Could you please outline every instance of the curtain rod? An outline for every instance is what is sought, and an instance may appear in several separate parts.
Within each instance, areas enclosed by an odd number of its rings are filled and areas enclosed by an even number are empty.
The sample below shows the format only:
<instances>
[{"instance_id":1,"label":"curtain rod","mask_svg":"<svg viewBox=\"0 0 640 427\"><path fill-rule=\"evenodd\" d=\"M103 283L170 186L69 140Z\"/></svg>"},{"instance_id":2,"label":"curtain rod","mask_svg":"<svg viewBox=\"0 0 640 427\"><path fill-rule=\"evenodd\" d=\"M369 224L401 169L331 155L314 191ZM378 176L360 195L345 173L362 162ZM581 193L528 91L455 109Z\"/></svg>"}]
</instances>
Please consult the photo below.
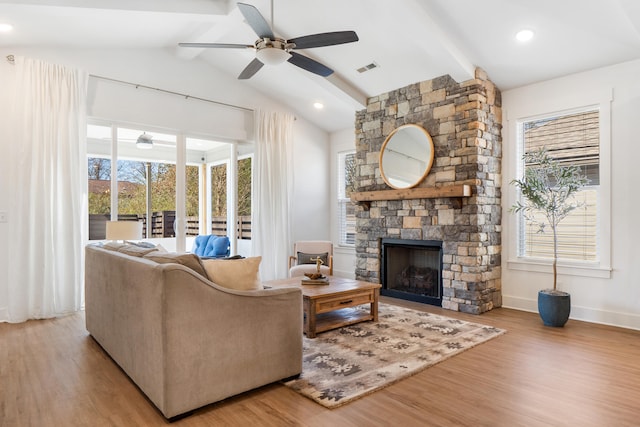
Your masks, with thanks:
<instances>
[{"instance_id":1,"label":"curtain rod","mask_svg":"<svg viewBox=\"0 0 640 427\"><path fill-rule=\"evenodd\" d=\"M184 97L186 99L192 99L212 103L218 105L250 112L254 112L254 110L249 108L227 103L194 96L186 94L149 86L125 81L91 74L88 76L95 78L127 85L133 86L136 88L142 88ZM9 63L13 64L15 63L15 59L14 55L7 55L6 58Z\"/></svg>"}]
</instances>

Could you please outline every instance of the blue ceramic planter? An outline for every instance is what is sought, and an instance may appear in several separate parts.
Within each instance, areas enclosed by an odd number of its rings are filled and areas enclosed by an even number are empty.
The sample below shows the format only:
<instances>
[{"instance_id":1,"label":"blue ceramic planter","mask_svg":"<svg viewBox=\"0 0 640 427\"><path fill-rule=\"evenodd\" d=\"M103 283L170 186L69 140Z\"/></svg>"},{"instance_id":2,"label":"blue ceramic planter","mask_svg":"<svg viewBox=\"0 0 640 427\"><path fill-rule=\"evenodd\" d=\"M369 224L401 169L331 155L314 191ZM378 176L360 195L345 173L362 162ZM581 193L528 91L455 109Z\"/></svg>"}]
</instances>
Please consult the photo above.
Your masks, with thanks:
<instances>
[{"instance_id":1,"label":"blue ceramic planter","mask_svg":"<svg viewBox=\"0 0 640 427\"><path fill-rule=\"evenodd\" d=\"M568 319L570 314L571 305L570 300L570 294L564 292L543 290L538 292L538 310L545 326L560 327L564 326Z\"/></svg>"}]
</instances>

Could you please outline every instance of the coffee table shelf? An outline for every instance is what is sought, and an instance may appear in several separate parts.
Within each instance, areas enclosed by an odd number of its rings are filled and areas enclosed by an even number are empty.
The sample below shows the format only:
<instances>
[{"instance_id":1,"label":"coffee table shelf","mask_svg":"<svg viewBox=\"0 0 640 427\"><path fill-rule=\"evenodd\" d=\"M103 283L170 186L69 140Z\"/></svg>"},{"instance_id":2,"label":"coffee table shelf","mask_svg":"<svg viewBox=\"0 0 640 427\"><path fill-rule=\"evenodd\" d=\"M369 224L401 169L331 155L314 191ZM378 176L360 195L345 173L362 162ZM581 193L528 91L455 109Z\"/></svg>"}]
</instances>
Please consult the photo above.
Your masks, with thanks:
<instances>
[{"instance_id":1,"label":"coffee table shelf","mask_svg":"<svg viewBox=\"0 0 640 427\"><path fill-rule=\"evenodd\" d=\"M319 314L316 315L316 323L315 330L316 334L322 332L366 321L374 320L373 315L369 312L367 312L353 308L344 308L341 309Z\"/></svg>"},{"instance_id":2,"label":"coffee table shelf","mask_svg":"<svg viewBox=\"0 0 640 427\"><path fill-rule=\"evenodd\" d=\"M296 286L302 289L303 301L304 321L303 330L308 338L314 338L317 333L369 320L378 321L378 305L380 284L329 276L329 285L301 285L301 277L271 281L264 284L268 286ZM370 308L369 312L353 309L353 307L369 304Z\"/></svg>"}]
</instances>

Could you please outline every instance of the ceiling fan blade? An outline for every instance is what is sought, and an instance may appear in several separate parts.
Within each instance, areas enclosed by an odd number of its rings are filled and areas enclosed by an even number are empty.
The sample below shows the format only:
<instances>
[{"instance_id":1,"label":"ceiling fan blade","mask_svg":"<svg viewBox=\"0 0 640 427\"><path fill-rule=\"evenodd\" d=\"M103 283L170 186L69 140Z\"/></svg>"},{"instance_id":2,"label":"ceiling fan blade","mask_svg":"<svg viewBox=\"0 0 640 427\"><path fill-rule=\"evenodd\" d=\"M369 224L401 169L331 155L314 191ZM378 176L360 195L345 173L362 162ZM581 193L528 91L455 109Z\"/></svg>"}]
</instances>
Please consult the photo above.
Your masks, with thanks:
<instances>
[{"instance_id":1,"label":"ceiling fan blade","mask_svg":"<svg viewBox=\"0 0 640 427\"><path fill-rule=\"evenodd\" d=\"M207 48L236 48L240 49L253 48L255 47L252 45L232 44L218 43L179 43L178 45L181 47Z\"/></svg>"},{"instance_id":2,"label":"ceiling fan blade","mask_svg":"<svg viewBox=\"0 0 640 427\"><path fill-rule=\"evenodd\" d=\"M312 59L292 51L291 53L290 51L291 57L287 60L294 65L323 77L327 77L333 73L333 70L316 61Z\"/></svg>"},{"instance_id":3,"label":"ceiling fan blade","mask_svg":"<svg viewBox=\"0 0 640 427\"><path fill-rule=\"evenodd\" d=\"M255 74L262 68L264 64L256 58L254 58L245 68L238 77L239 80L249 79L250 78Z\"/></svg>"},{"instance_id":4,"label":"ceiling fan blade","mask_svg":"<svg viewBox=\"0 0 640 427\"><path fill-rule=\"evenodd\" d=\"M295 44L295 49L304 49L327 46L349 43L358 41L359 39L357 35L354 31L341 31L337 32L330 32L304 36L295 38L287 41Z\"/></svg>"},{"instance_id":5,"label":"ceiling fan blade","mask_svg":"<svg viewBox=\"0 0 640 427\"><path fill-rule=\"evenodd\" d=\"M275 37L272 30L267 22L258 10L258 9L251 5L243 3L237 3L237 7L245 18L247 22L258 36L261 38L268 38L272 40L276 38Z\"/></svg>"}]
</instances>

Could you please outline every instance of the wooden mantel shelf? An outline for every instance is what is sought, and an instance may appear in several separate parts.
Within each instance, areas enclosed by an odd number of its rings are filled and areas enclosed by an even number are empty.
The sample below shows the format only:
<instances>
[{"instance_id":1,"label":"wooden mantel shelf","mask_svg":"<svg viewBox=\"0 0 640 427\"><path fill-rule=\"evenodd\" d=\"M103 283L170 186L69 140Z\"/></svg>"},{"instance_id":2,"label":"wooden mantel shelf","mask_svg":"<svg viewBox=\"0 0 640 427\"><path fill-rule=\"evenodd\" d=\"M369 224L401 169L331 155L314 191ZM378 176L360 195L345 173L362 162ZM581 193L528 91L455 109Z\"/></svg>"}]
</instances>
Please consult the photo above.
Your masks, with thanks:
<instances>
[{"instance_id":1,"label":"wooden mantel shelf","mask_svg":"<svg viewBox=\"0 0 640 427\"><path fill-rule=\"evenodd\" d=\"M424 187L405 189L400 189L373 191L357 192L351 194L351 200L357 202L364 202L366 209L371 201L392 200L400 200L428 198L455 198L470 197L472 193L470 185L464 184L459 185L451 185L439 187Z\"/></svg>"}]
</instances>

